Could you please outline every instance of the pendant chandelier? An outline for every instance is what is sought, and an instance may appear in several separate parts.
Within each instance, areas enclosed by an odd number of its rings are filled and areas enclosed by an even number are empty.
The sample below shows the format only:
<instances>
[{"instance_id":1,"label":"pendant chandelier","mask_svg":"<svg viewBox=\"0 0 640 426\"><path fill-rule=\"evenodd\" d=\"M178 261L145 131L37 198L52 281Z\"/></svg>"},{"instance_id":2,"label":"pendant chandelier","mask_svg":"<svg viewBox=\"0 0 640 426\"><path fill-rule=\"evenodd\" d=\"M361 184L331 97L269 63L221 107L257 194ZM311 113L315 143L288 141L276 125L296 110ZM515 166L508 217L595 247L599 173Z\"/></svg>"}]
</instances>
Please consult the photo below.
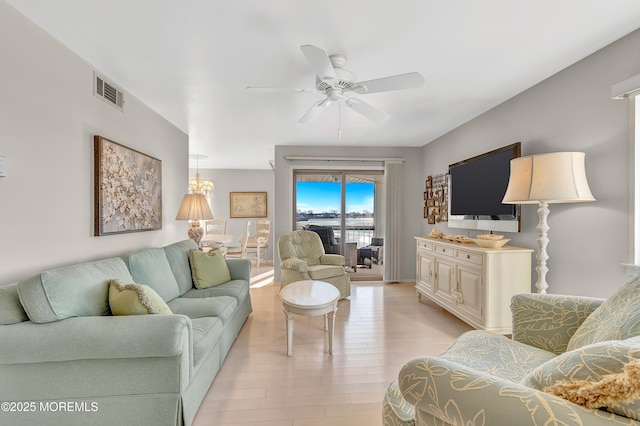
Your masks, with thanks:
<instances>
[{"instance_id":1,"label":"pendant chandelier","mask_svg":"<svg viewBox=\"0 0 640 426\"><path fill-rule=\"evenodd\" d=\"M199 172L199 165L198 163L199 159L204 159L209 158L205 155L197 154L190 154L189 157L196 160L196 172L195 179L189 180L189 191L193 194L202 194L206 197L210 197L214 189L214 185L212 181L208 180L201 180Z\"/></svg>"}]
</instances>

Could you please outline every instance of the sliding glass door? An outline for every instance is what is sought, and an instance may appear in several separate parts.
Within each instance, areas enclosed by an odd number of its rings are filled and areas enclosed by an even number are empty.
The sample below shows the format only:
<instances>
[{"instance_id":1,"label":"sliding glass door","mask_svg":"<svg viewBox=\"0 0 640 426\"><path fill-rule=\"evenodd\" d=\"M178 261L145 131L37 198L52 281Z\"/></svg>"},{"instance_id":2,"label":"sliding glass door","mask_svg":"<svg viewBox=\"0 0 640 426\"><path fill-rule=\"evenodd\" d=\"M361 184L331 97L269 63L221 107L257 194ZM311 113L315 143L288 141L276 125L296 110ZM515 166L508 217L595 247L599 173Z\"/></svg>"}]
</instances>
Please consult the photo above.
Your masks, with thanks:
<instances>
[{"instance_id":1,"label":"sliding glass door","mask_svg":"<svg viewBox=\"0 0 640 426\"><path fill-rule=\"evenodd\" d=\"M319 231L327 253L339 253L345 256L347 266L355 268L359 265L371 266L371 256L367 256L366 260L362 258L362 248L370 245L374 237L382 238L384 234L383 226L384 222L383 171L342 171L298 170L294 172L295 184L294 193L295 219L294 229L307 229Z\"/></svg>"}]
</instances>

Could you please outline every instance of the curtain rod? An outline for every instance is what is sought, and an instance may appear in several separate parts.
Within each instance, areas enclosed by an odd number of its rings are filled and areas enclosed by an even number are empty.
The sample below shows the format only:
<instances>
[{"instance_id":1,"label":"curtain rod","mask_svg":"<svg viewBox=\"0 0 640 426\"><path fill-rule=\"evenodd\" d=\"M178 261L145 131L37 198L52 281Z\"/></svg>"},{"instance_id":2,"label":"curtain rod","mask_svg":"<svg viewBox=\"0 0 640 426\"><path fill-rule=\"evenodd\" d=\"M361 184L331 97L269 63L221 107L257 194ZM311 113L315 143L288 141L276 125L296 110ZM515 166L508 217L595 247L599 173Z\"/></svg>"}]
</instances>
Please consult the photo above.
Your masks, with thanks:
<instances>
[{"instance_id":1,"label":"curtain rod","mask_svg":"<svg viewBox=\"0 0 640 426\"><path fill-rule=\"evenodd\" d=\"M285 160L292 161L350 161L373 162L379 162L390 161L403 162L407 160L404 158L383 158L361 157L325 157L317 156L319 157L307 156L284 156Z\"/></svg>"}]
</instances>

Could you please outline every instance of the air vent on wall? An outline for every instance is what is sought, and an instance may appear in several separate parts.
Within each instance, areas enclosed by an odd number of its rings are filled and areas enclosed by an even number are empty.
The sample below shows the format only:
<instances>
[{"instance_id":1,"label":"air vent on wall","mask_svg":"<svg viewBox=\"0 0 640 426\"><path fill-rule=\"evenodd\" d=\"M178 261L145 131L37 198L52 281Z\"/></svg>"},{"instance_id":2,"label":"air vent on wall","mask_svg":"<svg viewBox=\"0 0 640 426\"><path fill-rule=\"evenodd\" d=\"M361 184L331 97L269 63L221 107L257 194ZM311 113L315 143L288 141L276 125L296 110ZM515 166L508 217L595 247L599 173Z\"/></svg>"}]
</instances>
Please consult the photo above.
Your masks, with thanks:
<instances>
[{"instance_id":1,"label":"air vent on wall","mask_svg":"<svg viewBox=\"0 0 640 426\"><path fill-rule=\"evenodd\" d=\"M124 93L115 85L94 71L94 95L100 98L123 112L124 100Z\"/></svg>"}]
</instances>

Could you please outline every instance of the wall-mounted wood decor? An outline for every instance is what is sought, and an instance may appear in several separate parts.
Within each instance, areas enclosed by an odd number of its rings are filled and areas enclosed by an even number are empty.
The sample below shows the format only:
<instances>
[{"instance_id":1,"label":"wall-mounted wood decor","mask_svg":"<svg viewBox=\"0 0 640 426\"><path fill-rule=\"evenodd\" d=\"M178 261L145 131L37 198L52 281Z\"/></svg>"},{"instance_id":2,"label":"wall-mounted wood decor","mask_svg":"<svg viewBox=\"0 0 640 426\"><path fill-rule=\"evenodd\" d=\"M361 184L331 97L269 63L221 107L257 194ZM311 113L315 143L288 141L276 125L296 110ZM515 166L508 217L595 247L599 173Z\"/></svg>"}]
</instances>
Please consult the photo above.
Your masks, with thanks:
<instances>
[{"instance_id":1,"label":"wall-mounted wood decor","mask_svg":"<svg viewBox=\"0 0 640 426\"><path fill-rule=\"evenodd\" d=\"M448 221L448 173L444 173L438 175L428 176L425 182L424 203L424 218L426 218L429 224L433 224Z\"/></svg>"}]
</instances>

